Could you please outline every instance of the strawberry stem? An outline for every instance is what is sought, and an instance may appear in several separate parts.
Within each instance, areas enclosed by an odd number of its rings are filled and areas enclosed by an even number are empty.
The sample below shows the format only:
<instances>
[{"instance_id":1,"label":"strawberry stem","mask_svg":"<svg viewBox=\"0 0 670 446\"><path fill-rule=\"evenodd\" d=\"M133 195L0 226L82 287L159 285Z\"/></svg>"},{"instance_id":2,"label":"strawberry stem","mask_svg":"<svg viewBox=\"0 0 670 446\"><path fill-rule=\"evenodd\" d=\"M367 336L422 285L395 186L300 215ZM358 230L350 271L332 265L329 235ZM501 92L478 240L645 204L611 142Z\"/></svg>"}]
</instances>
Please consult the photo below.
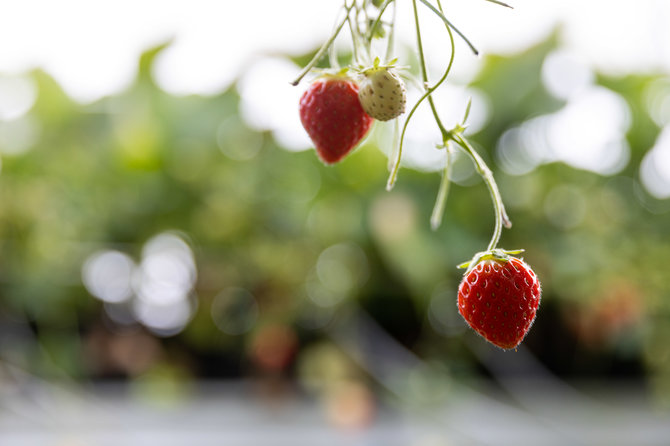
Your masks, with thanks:
<instances>
[{"instance_id":1,"label":"strawberry stem","mask_svg":"<svg viewBox=\"0 0 670 446\"><path fill-rule=\"evenodd\" d=\"M370 27L370 28L366 37L369 46L381 22L381 19L386 9L389 5L396 0L387 0L379 7L379 13L377 17ZM394 17L395 15L395 3L394 5Z\"/></svg>"},{"instance_id":2,"label":"strawberry stem","mask_svg":"<svg viewBox=\"0 0 670 446\"><path fill-rule=\"evenodd\" d=\"M432 11L444 22L446 26L454 30L464 41L475 55L479 55L479 52L464 34L449 21L443 13L440 7L440 11L427 0L419 0Z\"/></svg>"},{"instance_id":3,"label":"strawberry stem","mask_svg":"<svg viewBox=\"0 0 670 446\"><path fill-rule=\"evenodd\" d=\"M460 133L454 133L451 137L471 158L478 172L487 186L493 202L495 213L495 226L492 238L486 250L491 251L496 248L502 233L502 227L510 228L512 224L506 213L504 205L498 188L492 173L484 161L467 140Z\"/></svg>"},{"instance_id":4,"label":"strawberry stem","mask_svg":"<svg viewBox=\"0 0 670 446\"><path fill-rule=\"evenodd\" d=\"M359 51L359 43L357 38L356 31L350 16L346 18L347 20L351 34L353 45L353 58L356 64L361 64L361 61Z\"/></svg>"},{"instance_id":5,"label":"strawberry stem","mask_svg":"<svg viewBox=\"0 0 670 446\"><path fill-rule=\"evenodd\" d=\"M508 4L498 0L486 0L486 1L497 4L504 7L511 9L515 9L513 7Z\"/></svg>"},{"instance_id":6,"label":"strawberry stem","mask_svg":"<svg viewBox=\"0 0 670 446\"><path fill-rule=\"evenodd\" d=\"M445 148L445 165L442 172L442 176L438 193L431 217L430 221L432 230L436 230L441 224L449 189L450 181L449 177L451 169L451 151L448 145Z\"/></svg>"},{"instance_id":7,"label":"strawberry stem","mask_svg":"<svg viewBox=\"0 0 670 446\"><path fill-rule=\"evenodd\" d=\"M394 52L395 32L395 23L397 11L397 5L395 2L393 5L392 19L389 25L389 32L387 40L386 56L384 60L389 61L392 57Z\"/></svg>"},{"instance_id":8,"label":"strawberry stem","mask_svg":"<svg viewBox=\"0 0 670 446\"><path fill-rule=\"evenodd\" d=\"M417 7L416 0L412 0L414 14L418 52L422 78L424 85L428 86L428 78L426 65L420 28L420 25ZM435 88L433 88L427 96L431 109L441 133L445 135L446 131L437 112L433 99L430 95ZM452 56L447 70L443 78L446 78L446 76L450 71L454 56L454 52L452 48Z\"/></svg>"},{"instance_id":9,"label":"strawberry stem","mask_svg":"<svg viewBox=\"0 0 670 446\"><path fill-rule=\"evenodd\" d=\"M405 134L409 123L411 119L421 103L427 98L431 107L432 112L439 129L442 136L443 142L446 145L449 139L449 133L442 123L433 101L431 94L445 81L449 74L453 65L455 54L455 46L452 32L448 25L446 28L450 37L451 53L449 63L444 73L437 83L431 87L427 87L428 81L420 29L420 25L416 5L416 0L413 0L415 23L417 35L417 43L423 80L426 90L409 112L403 126L398 147L395 152L396 156L391 169L386 188L387 190L391 190L395 183L401 160ZM442 8L440 2L438 1L440 11Z\"/></svg>"},{"instance_id":10,"label":"strawberry stem","mask_svg":"<svg viewBox=\"0 0 670 446\"><path fill-rule=\"evenodd\" d=\"M345 14L344 18L339 23L329 38L321 47L310 61L301 71L296 79L290 83L296 87L300 82L319 61L334 42L342 28L349 20L349 14L355 5L355 1L349 6L344 5Z\"/></svg>"},{"instance_id":11,"label":"strawberry stem","mask_svg":"<svg viewBox=\"0 0 670 446\"><path fill-rule=\"evenodd\" d=\"M399 139L400 135L399 126L399 120L394 118L393 134L391 150L388 155L388 170L392 171L394 167L394 161L397 157L397 153L400 148Z\"/></svg>"},{"instance_id":12,"label":"strawberry stem","mask_svg":"<svg viewBox=\"0 0 670 446\"><path fill-rule=\"evenodd\" d=\"M472 160L477 171L486 184L493 202L495 215L494 232L486 251L491 251L496 248L502 234L502 227L511 228L511 222L507 216L499 190L491 171L484 161L462 134L465 129L465 122L470 112L471 100L467 105L463 125L458 125L451 131L446 130L440 118L431 95L446 79L453 64L455 53L455 46L452 28L469 44L475 53L477 52L468 41L444 16L440 0L437 0L439 10L425 0L420 0L443 19L450 38L451 50L451 57L446 71L435 85L427 88L425 92L409 112L403 127L394 162L392 166L386 189L390 190L396 181L401 159L404 140L408 124L421 102L427 98L437 125L442 135L443 142L446 152L446 160L438 193L431 217L431 227L435 230L440 225L446 202L449 185L449 174L450 164L449 141L455 141ZM417 3L412 0L420 66L424 85L428 86L428 79L419 21Z\"/></svg>"}]
</instances>

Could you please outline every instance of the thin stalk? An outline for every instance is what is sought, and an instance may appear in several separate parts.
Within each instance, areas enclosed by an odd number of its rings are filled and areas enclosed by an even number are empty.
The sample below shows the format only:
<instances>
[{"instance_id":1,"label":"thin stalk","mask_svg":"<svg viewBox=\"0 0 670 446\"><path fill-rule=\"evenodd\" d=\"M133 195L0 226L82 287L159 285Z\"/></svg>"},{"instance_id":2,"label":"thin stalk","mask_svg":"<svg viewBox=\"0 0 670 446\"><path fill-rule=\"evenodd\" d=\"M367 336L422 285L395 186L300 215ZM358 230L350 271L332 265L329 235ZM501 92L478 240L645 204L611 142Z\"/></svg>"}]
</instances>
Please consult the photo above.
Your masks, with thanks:
<instances>
[{"instance_id":1,"label":"thin stalk","mask_svg":"<svg viewBox=\"0 0 670 446\"><path fill-rule=\"evenodd\" d=\"M492 238L487 248L487 252L495 249L501 237L503 224L506 228L510 228L512 224L507 215L504 206L500 193L491 171L481 157L464 137L458 134L452 136L452 139L464 150L466 154L470 156L475 166L477 171L483 179L489 191L494 206L495 216L495 226Z\"/></svg>"},{"instance_id":2,"label":"thin stalk","mask_svg":"<svg viewBox=\"0 0 670 446\"><path fill-rule=\"evenodd\" d=\"M393 129L392 148L388 156L388 170L391 171L394 166L393 160L395 160L397 156L397 152L400 148L399 139L399 120L395 118L393 125Z\"/></svg>"},{"instance_id":3,"label":"thin stalk","mask_svg":"<svg viewBox=\"0 0 670 446\"><path fill-rule=\"evenodd\" d=\"M353 46L353 56L356 64L366 66L371 63L371 56L369 46L362 33L360 26L360 21L359 17L361 14L361 9L356 7L356 11L353 17L350 14L348 20Z\"/></svg>"},{"instance_id":4,"label":"thin stalk","mask_svg":"<svg viewBox=\"0 0 670 446\"><path fill-rule=\"evenodd\" d=\"M361 12L363 11L365 16L366 15L366 11L364 11L364 7L360 6L358 6L358 4L356 0L353 1L356 3L356 10L354 15L356 28L356 32L360 35L362 34L361 32L360 25L361 19L360 21Z\"/></svg>"},{"instance_id":5,"label":"thin stalk","mask_svg":"<svg viewBox=\"0 0 670 446\"><path fill-rule=\"evenodd\" d=\"M359 50L359 43L356 34L355 28L352 22L351 17L348 17L347 20L349 24L349 27L353 44L353 57L356 64L360 64L361 63Z\"/></svg>"},{"instance_id":6,"label":"thin stalk","mask_svg":"<svg viewBox=\"0 0 670 446\"><path fill-rule=\"evenodd\" d=\"M512 9L515 9L510 5L508 4L498 0L486 0L486 1L497 4L504 7Z\"/></svg>"},{"instance_id":7,"label":"thin stalk","mask_svg":"<svg viewBox=\"0 0 670 446\"><path fill-rule=\"evenodd\" d=\"M417 5L416 0L412 0L413 6L417 43L422 79L426 88L428 85L428 78L423 48ZM447 132L439 117L433 100L431 96L428 96L428 100L435 119L440 131L443 135Z\"/></svg>"},{"instance_id":8,"label":"thin stalk","mask_svg":"<svg viewBox=\"0 0 670 446\"><path fill-rule=\"evenodd\" d=\"M355 2L350 6L345 6L345 15L341 22L339 23L330 37L321 47L309 63L301 71L296 79L290 83L294 86L297 86L300 82L318 62L333 43L341 30L345 24L349 19L349 14L355 3Z\"/></svg>"},{"instance_id":9,"label":"thin stalk","mask_svg":"<svg viewBox=\"0 0 670 446\"><path fill-rule=\"evenodd\" d=\"M386 9L389 5L396 0L386 0L379 9L379 13L376 19L371 26L368 34L366 38L369 45L371 41L378 26L380 25L381 19ZM394 6L395 9L395 3ZM395 12L394 15L395 17Z\"/></svg>"},{"instance_id":10,"label":"thin stalk","mask_svg":"<svg viewBox=\"0 0 670 446\"><path fill-rule=\"evenodd\" d=\"M478 51L465 35L449 21L443 13L436 8L427 0L420 0L423 4L433 11L444 23L455 31L464 41L475 55L477 55L480 53Z\"/></svg>"},{"instance_id":11,"label":"thin stalk","mask_svg":"<svg viewBox=\"0 0 670 446\"><path fill-rule=\"evenodd\" d=\"M418 108L422 100L429 96L430 92L426 91L409 112L403 126L397 150L394 151L395 155L395 159L392 164L389 177L387 181L386 190L390 191L393 187L397 178L401 160L406 131L408 127L409 122Z\"/></svg>"},{"instance_id":12,"label":"thin stalk","mask_svg":"<svg viewBox=\"0 0 670 446\"><path fill-rule=\"evenodd\" d=\"M441 224L446 204L450 184L451 158L451 152L448 146L445 149L445 165L442 174L439 190L430 220L432 229L436 230Z\"/></svg>"},{"instance_id":13,"label":"thin stalk","mask_svg":"<svg viewBox=\"0 0 670 446\"><path fill-rule=\"evenodd\" d=\"M365 7L361 7L363 8L358 9L356 15L356 39L358 43L363 49L365 53L365 60L363 61L366 66L370 64L372 60L372 55L370 51L371 50L370 45L367 44L364 34L363 30L361 28L361 21L359 17L362 14L364 17L365 29L367 29L368 19L369 21L369 16Z\"/></svg>"},{"instance_id":14,"label":"thin stalk","mask_svg":"<svg viewBox=\"0 0 670 446\"><path fill-rule=\"evenodd\" d=\"M334 44L330 44L328 50L328 54L330 67L335 70L339 71L340 69L339 61L338 60L336 47ZM335 25L333 29L332 34L335 34L339 32L336 25Z\"/></svg>"},{"instance_id":15,"label":"thin stalk","mask_svg":"<svg viewBox=\"0 0 670 446\"><path fill-rule=\"evenodd\" d=\"M510 228L512 224L506 212L503 201L496 182L490 169L481 157L461 134L450 132L449 139L453 140L462 147L471 158L478 172L483 179L488 189L494 206L495 218L495 226L493 235L487 249L489 251L496 248L502 234L502 227ZM448 31L451 39L452 51L452 61L454 50L455 52L453 37L448 21L446 21ZM468 103L463 121L463 127L469 115L471 104L471 99ZM440 14L443 12L440 0L437 0ZM449 154L448 142L445 140L445 148ZM453 29L458 32L455 28Z\"/></svg>"},{"instance_id":16,"label":"thin stalk","mask_svg":"<svg viewBox=\"0 0 670 446\"><path fill-rule=\"evenodd\" d=\"M390 169L390 173L386 188L387 190L391 190L395 183L400 164L405 135L408 125L411 119L421 103L428 98L435 119L442 136L443 142L446 145L450 137L450 133L444 127L435 108L431 94L445 81L449 74L453 65L455 56L455 45L452 31L447 25L446 27L450 38L451 54L449 63L444 73L435 85L429 87L414 105L408 114L403 127L398 148L395 152L396 155L395 160ZM421 42L421 38L419 30L418 13L416 7L416 2L414 1L415 22L417 26L418 41ZM425 71L425 64L422 64L422 70L424 82L424 87L427 83L427 75ZM419 43L419 49L420 59L423 59L423 46Z\"/></svg>"},{"instance_id":17,"label":"thin stalk","mask_svg":"<svg viewBox=\"0 0 670 446\"><path fill-rule=\"evenodd\" d=\"M397 10L397 5L398 4L394 3L393 8L392 18L391 22L389 26L389 31L387 43L386 54L385 61L388 62L392 57L394 52L395 30L395 25Z\"/></svg>"}]
</instances>

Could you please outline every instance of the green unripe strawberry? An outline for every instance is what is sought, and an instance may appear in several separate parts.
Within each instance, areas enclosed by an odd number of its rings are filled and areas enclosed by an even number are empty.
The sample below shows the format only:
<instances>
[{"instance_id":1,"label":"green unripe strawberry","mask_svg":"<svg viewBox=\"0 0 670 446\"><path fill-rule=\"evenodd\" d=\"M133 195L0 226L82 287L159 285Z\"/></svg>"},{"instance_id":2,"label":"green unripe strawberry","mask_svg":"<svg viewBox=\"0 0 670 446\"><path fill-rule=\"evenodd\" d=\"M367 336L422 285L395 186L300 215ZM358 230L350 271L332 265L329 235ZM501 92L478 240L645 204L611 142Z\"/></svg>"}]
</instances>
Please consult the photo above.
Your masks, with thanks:
<instances>
[{"instance_id":1,"label":"green unripe strawberry","mask_svg":"<svg viewBox=\"0 0 670 446\"><path fill-rule=\"evenodd\" d=\"M406 89L404 83L392 67L386 66L374 66L361 72L363 77L360 83L359 87L359 99L362 106L366 113L372 117L380 121L387 121L395 118L405 112L406 100Z\"/></svg>"}]
</instances>

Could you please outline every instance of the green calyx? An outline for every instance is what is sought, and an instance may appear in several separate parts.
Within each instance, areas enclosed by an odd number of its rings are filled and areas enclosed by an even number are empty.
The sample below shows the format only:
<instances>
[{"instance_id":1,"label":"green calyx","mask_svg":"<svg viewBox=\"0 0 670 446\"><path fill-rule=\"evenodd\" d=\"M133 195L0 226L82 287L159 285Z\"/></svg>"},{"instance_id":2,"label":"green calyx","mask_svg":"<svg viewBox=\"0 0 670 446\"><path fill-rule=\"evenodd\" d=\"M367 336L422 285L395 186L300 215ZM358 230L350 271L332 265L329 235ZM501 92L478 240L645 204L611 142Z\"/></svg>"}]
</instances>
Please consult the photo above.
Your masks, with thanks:
<instances>
[{"instance_id":1,"label":"green calyx","mask_svg":"<svg viewBox=\"0 0 670 446\"><path fill-rule=\"evenodd\" d=\"M394 59L385 64L382 64L380 59L377 56L373 62L372 66L366 67L361 66L357 68L359 72L364 75L369 75L375 72L383 70L387 70L396 68L396 64L398 60L397 58Z\"/></svg>"},{"instance_id":2,"label":"green calyx","mask_svg":"<svg viewBox=\"0 0 670 446\"><path fill-rule=\"evenodd\" d=\"M311 71L316 74L316 77L312 78L310 82L312 83L320 81L329 80L333 80L348 81L358 83L358 80L353 76L349 67L345 67L340 69L335 70L331 69L316 69Z\"/></svg>"},{"instance_id":3,"label":"green calyx","mask_svg":"<svg viewBox=\"0 0 670 446\"><path fill-rule=\"evenodd\" d=\"M523 253L525 249L511 250L505 250L498 248L477 253L471 260L460 264L456 267L460 269L468 268L465 273L466 274L473 270L479 262L487 260L493 260L504 263L508 261L514 256Z\"/></svg>"},{"instance_id":4,"label":"green calyx","mask_svg":"<svg viewBox=\"0 0 670 446\"><path fill-rule=\"evenodd\" d=\"M349 67L345 67L337 70L331 69L315 69L311 71L318 74L314 80L323 79L352 79L349 73Z\"/></svg>"}]
</instances>

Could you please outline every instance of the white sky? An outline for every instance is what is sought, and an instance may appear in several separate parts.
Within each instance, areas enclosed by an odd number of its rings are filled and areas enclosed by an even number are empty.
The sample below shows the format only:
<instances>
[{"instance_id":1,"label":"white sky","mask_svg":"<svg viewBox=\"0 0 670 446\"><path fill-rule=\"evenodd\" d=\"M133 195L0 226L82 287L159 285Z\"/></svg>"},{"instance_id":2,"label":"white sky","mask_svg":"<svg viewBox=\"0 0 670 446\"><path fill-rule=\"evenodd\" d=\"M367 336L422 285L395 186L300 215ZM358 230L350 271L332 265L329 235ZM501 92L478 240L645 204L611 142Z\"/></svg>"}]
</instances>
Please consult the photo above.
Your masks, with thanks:
<instances>
[{"instance_id":1,"label":"white sky","mask_svg":"<svg viewBox=\"0 0 670 446\"><path fill-rule=\"evenodd\" d=\"M302 53L322 43L331 28L342 0L256 0L252 1L160 0L0 0L0 73L20 73L37 66L45 67L75 99L86 102L121 90L133 80L138 56L144 49L173 37L174 44L159 61L156 76L162 86L175 93L213 93L225 88L256 54L272 52ZM566 46L573 48L591 64L605 70L614 72L660 69L670 71L670 3L666 0L510 0L515 9L511 10L480 0L445 0L444 5L452 21L467 34L483 53L507 53L526 47L547 34L558 22L565 25L564 39ZM400 0L399 20L402 35L412 38L409 0ZM478 62L462 50L458 62L465 77ZM435 39L426 38L429 47L444 48L443 34L437 30ZM437 28L441 25L426 13L426 26Z\"/></svg>"}]
</instances>

